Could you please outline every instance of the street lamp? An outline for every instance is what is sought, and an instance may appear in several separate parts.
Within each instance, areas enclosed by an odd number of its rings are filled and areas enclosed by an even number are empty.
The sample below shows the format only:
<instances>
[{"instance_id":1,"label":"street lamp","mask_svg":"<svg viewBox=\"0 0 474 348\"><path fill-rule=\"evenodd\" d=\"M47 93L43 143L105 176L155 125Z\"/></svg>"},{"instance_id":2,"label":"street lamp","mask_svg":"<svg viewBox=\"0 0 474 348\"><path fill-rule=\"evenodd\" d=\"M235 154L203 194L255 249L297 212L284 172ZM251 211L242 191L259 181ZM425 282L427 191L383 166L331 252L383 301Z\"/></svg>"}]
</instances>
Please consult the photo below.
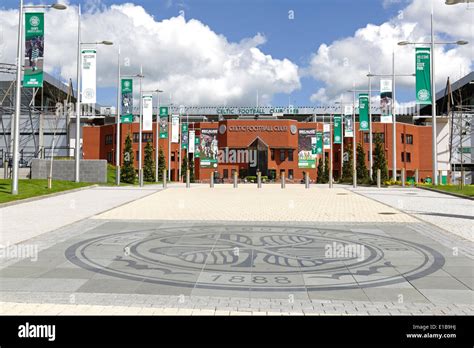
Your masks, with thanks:
<instances>
[{"instance_id":1,"label":"street lamp","mask_svg":"<svg viewBox=\"0 0 474 348\"><path fill-rule=\"evenodd\" d=\"M445 3L447 5L454 5L462 3L469 3L472 1L468 0L446 0Z\"/></svg>"},{"instance_id":2,"label":"street lamp","mask_svg":"<svg viewBox=\"0 0 474 348\"><path fill-rule=\"evenodd\" d=\"M85 42L81 42L81 8L79 4L78 9L78 29L77 52L77 88L76 111L76 124L75 159L75 182L80 182L80 135L81 131L80 116L81 94L80 87L81 89L81 65L82 61L81 56L81 49L82 45L113 45L113 42L104 40L105 41L87 43Z\"/></svg>"},{"instance_id":3,"label":"street lamp","mask_svg":"<svg viewBox=\"0 0 474 348\"><path fill-rule=\"evenodd\" d=\"M165 92L162 90L158 89L154 92L158 94L158 102L156 120L156 139L155 160L155 182L159 182L159 143L160 135L159 137L160 115L160 93L161 93Z\"/></svg>"},{"instance_id":4,"label":"street lamp","mask_svg":"<svg viewBox=\"0 0 474 348\"><path fill-rule=\"evenodd\" d=\"M433 178L432 181L434 185L438 185L438 170L437 147L437 137L436 114L436 98L435 75L435 45L444 45L448 44L457 45L465 45L469 43L464 40L460 40L453 42L435 42L434 33L434 22L433 18L434 16L432 11L431 16L431 40L428 42L416 42L402 41L397 44L401 46L412 45L430 45L431 49L431 95L432 117L432 137L433 141L432 152L432 174ZM458 0L447 0L446 3L455 4L466 1Z\"/></svg>"},{"instance_id":5,"label":"street lamp","mask_svg":"<svg viewBox=\"0 0 474 348\"><path fill-rule=\"evenodd\" d=\"M416 75L415 73L409 74L395 74L395 53L393 50L392 55L392 74L375 74L370 72L366 75L369 79L369 86L370 84L370 77L392 77L392 139L392 177L393 181L397 181L397 163L396 142L397 138L396 133L396 90L395 77L415 77ZM370 129L370 140L372 140L372 132ZM370 95L369 97L369 106L370 104ZM370 144L370 145L372 149L372 144Z\"/></svg>"},{"instance_id":6,"label":"street lamp","mask_svg":"<svg viewBox=\"0 0 474 348\"><path fill-rule=\"evenodd\" d=\"M46 9L50 8L58 10L63 10L67 8L65 5L55 3L50 5L31 5L23 6L23 0L20 0L19 7L18 43L17 48L17 64L16 89L15 112L13 123L14 128L13 131L13 158L11 194L16 196L18 193L19 165L18 163L19 159L19 138L20 134L19 130L20 126L21 98L21 79L22 63L23 25L23 10L27 8L41 8Z\"/></svg>"}]
</instances>

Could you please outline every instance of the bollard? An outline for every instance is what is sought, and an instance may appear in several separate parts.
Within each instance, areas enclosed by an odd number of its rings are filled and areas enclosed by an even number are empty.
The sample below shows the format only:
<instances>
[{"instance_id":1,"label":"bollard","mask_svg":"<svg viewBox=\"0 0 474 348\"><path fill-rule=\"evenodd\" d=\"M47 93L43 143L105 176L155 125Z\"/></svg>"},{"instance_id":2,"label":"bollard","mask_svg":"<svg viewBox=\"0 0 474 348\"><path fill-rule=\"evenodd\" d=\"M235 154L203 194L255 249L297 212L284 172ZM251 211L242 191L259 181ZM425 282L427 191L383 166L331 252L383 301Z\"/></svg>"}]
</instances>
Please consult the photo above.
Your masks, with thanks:
<instances>
[{"instance_id":1,"label":"bollard","mask_svg":"<svg viewBox=\"0 0 474 348\"><path fill-rule=\"evenodd\" d=\"M353 188L356 188L357 186L357 173L355 168L353 171Z\"/></svg>"},{"instance_id":2,"label":"bollard","mask_svg":"<svg viewBox=\"0 0 474 348\"><path fill-rule=\"evenodd\" d=\"M186 188L190 188L190 171L191 170L187 169L186 174Z\"/></svg>"},{"instance_id":3,"label":"bollard","mask_svg":"<svg viewBox=\"0 0 474 348\"><path fill-rule=\"evenodd\" d=\"M329 176L329 188L333 188L333 180L332 173L330 173Z\"/></svg>"},{"instance_id":4,"label":"bollard","mask_svg":"<svg viewBox=\"0 0 474 348\"><path fill-rule=\"evenodd\" d=\"M439 170L438 173L438 184L441 185L442 185L442 170Z\"/></svg>"},{"instance_id":5,"label":"bollard","mask_svg":"<svg viewBox=\"0 0 474 348\"><path fill-rule=\"evenodd\" d=\"M309 189L310 185L309 180L309 174L307 173L305 173L305 188L308 189Z\"/></svg>"},{"instance_id":6,"label":"bollard","mask_svg":"<svg viewBox=\"0 0 474 348\"><path fill-rule=\"evenodd\" d=\"M233 186L234 188L238 188L238 183L237 172L234 172L233 179Z\"/></svg>"},{"instance_id":7,"label":"bollard","mask_svg":"<svg viewBox=\"0 0 474 348\"><path fill-rule=\"evenodd\" d=\"M417 168L415 171L415 184L416 186L419 182L419 171Z\"/></svg>"},{"instance_id":8,"label":"bollard","mask_svg":"<svg viewBox=\"0 0 474 348\"><path fill-rule=\"evenodd\" d=\"M402 168L401 173L401 179L402 187L405 187L405 168Z\"/></svg>"},{"instance_id":9,"label":"bollard","mask_svg":"<svg viewBox=\"0 0 474 348\"><path fill-rule=\"evenodd\" d=\"M210 178L210 188L214 188L214 172L212 172Z\"/></svg>"},{"instance_id":10,"label":"bollard","mask_svg":"<svg viewBox=\"0 0 474 348\"><path fill-rule=\"evenodd\" d=\"M281 175L281 188L284 189L286 184L285 179L285 174L284 171Z\"/></svg>"},{"instance_id":11,"label":"bollard","mask_svg":"<svg viewBox=\"0 0 474 348\"><path fill-rule=\"evenodd\" d=\"M377 169L377 187L380 188L381 188L381 170L379 169Z\"/></svg>"},{"instance_id":12,"label":"bollard","mask_svg":"<svg viewBox=\"0 0 474 348\"><path fill-rule=\"evenodd\" d=\"M261 178L261 172L258 172L257 175L257 187L260 188L262 187Z\"/></svg>"},{"instance_id":13,"label":"bollard","mask_svg":"<svg viewBox=\"0 0 474 348\"><path fill-rule=\"evenodd\" d=\"M163 170L162 179L163 177L163 188L167 188L167 178L166 174L167 174L166 170Z\"/></svg>"}]
</instances>

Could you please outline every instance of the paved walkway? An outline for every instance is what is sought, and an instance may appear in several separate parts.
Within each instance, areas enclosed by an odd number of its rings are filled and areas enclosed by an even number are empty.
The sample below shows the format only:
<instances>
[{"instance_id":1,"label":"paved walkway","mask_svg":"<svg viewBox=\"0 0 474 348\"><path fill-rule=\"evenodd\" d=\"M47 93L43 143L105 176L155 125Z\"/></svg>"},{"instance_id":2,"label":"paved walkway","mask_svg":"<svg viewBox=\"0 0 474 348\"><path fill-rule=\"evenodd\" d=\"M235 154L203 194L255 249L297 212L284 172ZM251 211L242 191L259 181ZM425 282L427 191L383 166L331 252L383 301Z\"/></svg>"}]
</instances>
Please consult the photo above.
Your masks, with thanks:
<instances>
[{"instance_id":1,"label":"paved walkway","mask_svg":"<svg viewBox=\"0 0 474 348\"><path fill-rule=\"evenodd\" d=\"M426 190L414 188L385 188L379 189L371 187L359 187L355 189L348 187L349 190L356 192L366 197L371 198L414 216L422 220L435 225L461 237L474 242L474 201Z\"/></svg>"},{"instance_id":2,"label":"paved walkway","mask_svg":"<svg viewBox=\"0 0 474 348\"><path fill-rule=\"evenodd\" d=\"M75 222L92 216L123 204L146 196L159 190L161 186L150 185L142 188L136 187L94 187L89 189L68 193L33 201L0 208L0 245L15 244Z\"/></svg>"}]
</instances>

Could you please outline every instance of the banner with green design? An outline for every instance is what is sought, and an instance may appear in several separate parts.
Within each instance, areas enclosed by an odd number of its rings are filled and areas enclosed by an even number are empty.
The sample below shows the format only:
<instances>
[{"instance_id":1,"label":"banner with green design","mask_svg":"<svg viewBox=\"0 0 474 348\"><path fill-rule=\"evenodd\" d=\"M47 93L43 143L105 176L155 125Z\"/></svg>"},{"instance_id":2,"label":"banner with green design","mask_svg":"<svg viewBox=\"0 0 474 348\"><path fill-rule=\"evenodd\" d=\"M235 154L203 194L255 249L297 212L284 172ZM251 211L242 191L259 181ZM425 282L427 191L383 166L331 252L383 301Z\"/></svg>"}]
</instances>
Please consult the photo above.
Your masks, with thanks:
<instances>
[{"instance_id":1,"label":"banner with green design","mask_svg":"<svg viewBox=\"0 0 474 348\"><path fill-rule=\"evenodd\" d=\"M316 155L317 151L316 130L314 129L298 129L298 167L311 169L312 168L316 168Z\"/></svg>"},{"instance_id":2,"label":"banner with green design","mask_svg":"<svg viewBox=\"0 0 474 348\"><path fill-rule=\"evenodd\" d=\"M187 149L188 145L188 125L185 123L183 123L181 127L181 148L183 149Z\"/></svg>"},{"instance_id":3,"label":"banner with green design","mask_svg":"<svg viewBox=\"0 0 474 348\"><path fill-rule=\"evenodd\" d=\"M133 123L133 79L122 79L121 82L121 123Z\"/></svg>"},{"instance_id":4,"label":"banner with green design","mask_svg":"<svg viewBox=\"0 0 474 348\"><path fill-rule=\"evenodd\" d=\"M44 13L25 13L25 56L23 84L23 87L28 88L38 88L43 87L44 50Z\"/></svg>"},{"instance_id":5,"label":"banner with green design","mask_svg":"<svg viewBox=\"0 0 474 348\"><path fill-rule=\"evenodd\" d=\"M368 94L359 94L359 123L360 131L369 131L369 98Z\"/></svg>"},{"instance_id":6,"label":"banner with green design","mask_svg":"<svg viewBox=\"0 0 474 348\"><path fill-rule=\"evenodd\" d=\"M432 103L431 91L430 62L431 59L430 48L416 48L416 98L417 104L427 105L431 105Z\"/></svg>"},{"instance_id":7,"label":"banner with green design","mask_svg":"<svg viewBox=\"0 0 474 348\"><path fill-rule=\"evenodd\" d=\"M194 157L196 158L200 158L200 137L199 135L195 135L195 148Z\"/></svg>"},{"instance_id":8,"label":"banner with green design","mask_svg":"<svg viewBox=\"0 0 474 348\"><path fill-rule=\"evenodd\" d=\"M319 155L323 153L323 132L319 131L317 132L316 133L316 154Z\"/></svg>"},{"instance_id":9,"label":"banner with green design","mask_svg":"<svg viewBox=\"0 0 474 348\"><path fill-rule=\"evenodd\" d=\"M341 144L342 142L342 119L340 115L336 116L334 116L334 144Z\"/></svg>"},{"instance_id":10,"label":"banner with green design","mask_svg":"<svg viewBox=\"0 0 474 348\"><path fill-rule=\"evenodd\" d=\"M159 131L159 138L162 139L167 139L168 137L168 132L169 122L168 124L169 118L168 111L168 107L160 107L159 110L159 118L160 122Z\"/></svg>"}]
</instances>

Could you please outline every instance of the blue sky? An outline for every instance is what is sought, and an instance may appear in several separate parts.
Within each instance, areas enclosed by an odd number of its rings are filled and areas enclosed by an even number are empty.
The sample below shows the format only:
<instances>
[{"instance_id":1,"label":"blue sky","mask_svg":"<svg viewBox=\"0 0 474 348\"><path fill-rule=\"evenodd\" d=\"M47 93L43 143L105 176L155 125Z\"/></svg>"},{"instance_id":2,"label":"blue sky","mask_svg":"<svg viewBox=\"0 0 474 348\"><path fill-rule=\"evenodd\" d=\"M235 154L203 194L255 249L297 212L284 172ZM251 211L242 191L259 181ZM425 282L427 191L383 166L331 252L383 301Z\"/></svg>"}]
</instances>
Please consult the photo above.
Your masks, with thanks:
<instances>
[{"instance_id":1,"label":"blue sky","mask_svg":"<svg viewBox=\"0 0 474 348\"><path fill-rule=\"evenodd\" d=\"M263 53L271 55L275 59L288 59L302 68L309 66L311 56L322 43L330 44L337 40L353 36L356 30L370 24L380 25L397 15L398 11L406 6L408 1L400 0L273 0L140 0L132 1L135 5L140 5L158 21L179 15L179 11L184 10L186 20L195 19L210 27L211 30L226 37L230 42L238 42L243 39L253 37L259 32L265 36L266 42L259 47ZM291 95L291 103L298 105L311 105L310 96L325 84L312 77L301 77L301 89L294 91ZM106 6L128 2L117 0L87 0L85 1L68 1L72 4L80 3L85 9L94 6ZM112 88L103 88L98 92L101 104L114 104L116 91ZM284 93L275 93L271 101L273 105L287 105L289 100L289 95ZM400 101L409 101L414 99L410 88L403 88L396 92ZM17 0L2 0L2 8L13 8L17 6ZM289 11L294 11L294 19L288 19ZM389 66L385 70L391 70Z\"/></svg>"}]
</instances>

